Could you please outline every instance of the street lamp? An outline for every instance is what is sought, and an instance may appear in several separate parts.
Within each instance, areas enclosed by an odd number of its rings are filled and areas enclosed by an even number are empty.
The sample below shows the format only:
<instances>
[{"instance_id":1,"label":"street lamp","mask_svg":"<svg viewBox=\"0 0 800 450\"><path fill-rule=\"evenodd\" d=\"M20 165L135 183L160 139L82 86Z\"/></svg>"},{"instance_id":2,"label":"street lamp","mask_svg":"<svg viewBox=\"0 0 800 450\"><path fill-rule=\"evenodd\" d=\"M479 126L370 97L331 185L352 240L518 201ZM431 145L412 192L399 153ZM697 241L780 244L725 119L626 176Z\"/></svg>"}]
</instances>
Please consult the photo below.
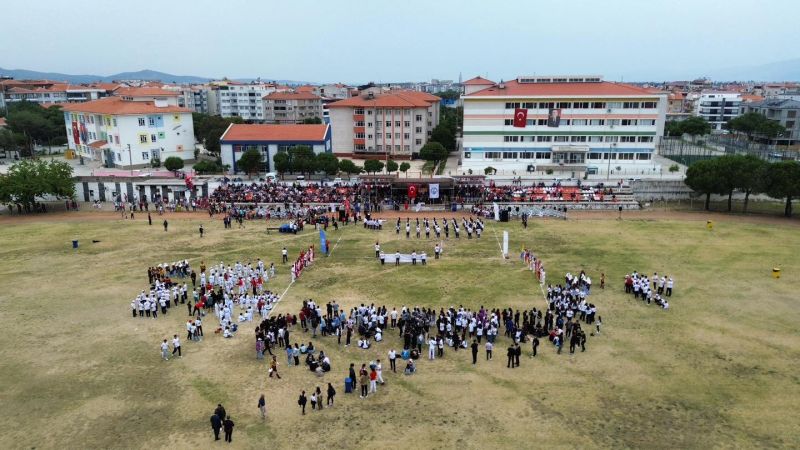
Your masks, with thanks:
<instances>
[{"instance_id":1,"label":"street lamp","mask_svg":"<svg viewBox=\"0 0 800 450\"><path fill-rule=\"evenodd\" d=\"M127 147L129 155L129 162L130 176L133 177L132 159L131 146L130 144L127 144Z\"/></svg>"}]
</instances>

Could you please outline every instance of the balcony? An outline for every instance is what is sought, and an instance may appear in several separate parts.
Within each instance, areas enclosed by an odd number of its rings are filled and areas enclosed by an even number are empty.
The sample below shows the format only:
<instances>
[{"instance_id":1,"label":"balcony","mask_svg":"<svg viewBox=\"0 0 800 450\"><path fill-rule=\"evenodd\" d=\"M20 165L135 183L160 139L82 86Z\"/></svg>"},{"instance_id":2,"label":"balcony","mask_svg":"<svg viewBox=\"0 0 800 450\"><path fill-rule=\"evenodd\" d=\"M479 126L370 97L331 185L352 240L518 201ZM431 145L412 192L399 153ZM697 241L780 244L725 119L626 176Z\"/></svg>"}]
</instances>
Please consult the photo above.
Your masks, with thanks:
<instances>
[{"instance_id":1,"label":"balcony","mask_svg":"<svg viewBox=\"0 0 800 450\"><path fill-rule=\"evenodd\" d=\"M364 114L354 114L353 116L353 120L356 121L364 121L365 117L364 118Z\"/></svg>"},{"instance_id":2,"label":"balcony","mask_svg":"<svg viewBox=\"0 0 800 450\"><path fill-rule=\"evenodd\" d=\"M361 126L363 127L354 127L353 131L355 132L353 133L365 133L365 127Z\"/></svg>"},{"instance_id":3,"label":"balcony","mask_svg":"<svg viewBox=\"0 0 800 450\"><path fill-rule=\"evenodd\" d=\"M361 138L354 138L353 143L355 145L365 145L365 139Z\"/></svg>"}]
</instances>

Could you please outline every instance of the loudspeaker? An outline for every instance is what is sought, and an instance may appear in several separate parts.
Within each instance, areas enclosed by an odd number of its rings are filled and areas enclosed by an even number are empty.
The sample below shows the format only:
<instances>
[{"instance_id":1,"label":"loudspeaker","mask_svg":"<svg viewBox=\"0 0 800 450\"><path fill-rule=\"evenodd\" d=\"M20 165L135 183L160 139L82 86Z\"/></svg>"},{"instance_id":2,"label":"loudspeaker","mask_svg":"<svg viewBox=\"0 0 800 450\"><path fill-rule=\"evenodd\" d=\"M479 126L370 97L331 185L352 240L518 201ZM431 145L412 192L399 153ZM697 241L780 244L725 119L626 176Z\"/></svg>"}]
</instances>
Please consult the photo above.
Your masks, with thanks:
<instances>
[{"instance_id":1,"label":"loudspeaker","mask_svg":"<svg viewBox=\"0 0 800 450\"><path fill-rule=\"evenodd\" d=\"M345 218L346 211L343 209L339 209L338 211L339 221L341 222L345 221L346 217Z\"/></svg>"},{"instance_id":2,"label":"loudspeaker","mask_svg":"<svg viewBox=\"0 0 800 450\"><path fill-rule=\"evenodd\" d=\"M509 211L507 210L501 210L499 216L500 222L509 222Z\"/></svg>"}]
</instances>

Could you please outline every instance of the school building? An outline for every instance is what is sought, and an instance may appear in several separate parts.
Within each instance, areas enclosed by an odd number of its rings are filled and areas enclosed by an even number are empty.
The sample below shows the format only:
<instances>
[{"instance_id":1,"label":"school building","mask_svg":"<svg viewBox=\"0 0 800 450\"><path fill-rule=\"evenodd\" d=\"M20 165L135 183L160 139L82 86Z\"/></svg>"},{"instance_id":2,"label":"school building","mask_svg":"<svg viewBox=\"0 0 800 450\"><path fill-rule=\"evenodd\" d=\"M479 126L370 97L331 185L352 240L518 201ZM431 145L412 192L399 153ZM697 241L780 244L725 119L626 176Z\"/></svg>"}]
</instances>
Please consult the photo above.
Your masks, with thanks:
<instances>
[{"instance_id":1,"label":"school building","mask_svg":"<svg viewBox=\"0 0 800 450\"><path fill-rule=\"evenodd\" d=\"M652 162L652 156L663 133L667 107L667 94L627 84L603 81L599 76L521 76L513 80L497 83L481 78L466 81L462 98L464 109L462 160L462 170L482 175L486 167L497 169L499 173L522 175L529 174L575 177L591 174L655 172L661 168Z\"/></svg>"}]
</instances>

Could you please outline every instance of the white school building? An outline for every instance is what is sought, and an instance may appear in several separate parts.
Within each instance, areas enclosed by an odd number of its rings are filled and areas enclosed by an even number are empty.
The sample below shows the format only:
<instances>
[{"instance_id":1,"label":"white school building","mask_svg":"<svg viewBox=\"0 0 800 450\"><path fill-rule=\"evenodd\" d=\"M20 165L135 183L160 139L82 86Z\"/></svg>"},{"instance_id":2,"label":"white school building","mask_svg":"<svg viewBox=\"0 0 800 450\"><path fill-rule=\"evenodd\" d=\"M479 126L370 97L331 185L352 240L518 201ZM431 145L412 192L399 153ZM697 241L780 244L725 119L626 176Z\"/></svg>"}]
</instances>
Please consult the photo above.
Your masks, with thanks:
<instances>
[{"instance_id":1,"label":"white school building","mask_svg":"<svg viewBox=\"0 0 800 450\"><path fill-rule=\"evenodd\" d=\"M579 177L585 174L625 174L658 173L662 168L652 162L652 156L663 134L667 105L666 94L626 84L602 81L600 76L527 77L521 76L514 80L497 83L482 79L469 80L463 84L469 87L462 97L464 109L462 158L462 171L483 174L486 167L492 167L500 173L522 175L527 174Z\"/></svg>"}]
</instances>

